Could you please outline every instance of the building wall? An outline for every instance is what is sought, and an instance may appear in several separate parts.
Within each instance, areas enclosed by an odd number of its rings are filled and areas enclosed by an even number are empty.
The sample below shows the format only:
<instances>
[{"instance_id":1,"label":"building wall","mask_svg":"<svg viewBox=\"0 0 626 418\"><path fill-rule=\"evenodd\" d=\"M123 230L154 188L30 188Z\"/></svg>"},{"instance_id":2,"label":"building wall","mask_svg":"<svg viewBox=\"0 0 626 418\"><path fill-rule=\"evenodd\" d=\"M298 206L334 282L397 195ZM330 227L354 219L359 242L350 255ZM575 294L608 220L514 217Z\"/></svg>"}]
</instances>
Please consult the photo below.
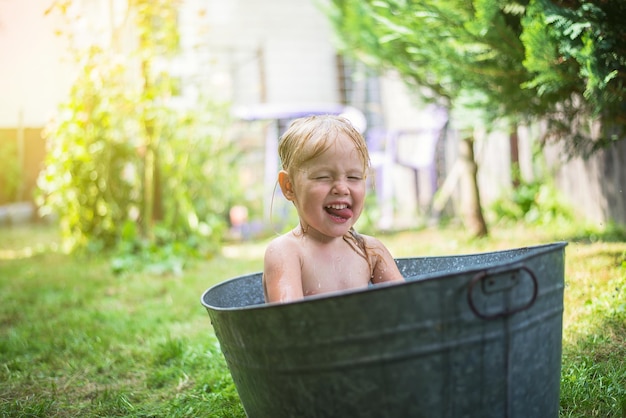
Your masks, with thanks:
<instances>
[{"instance_id":1,"label":"building wall","mask_svg":"<svg viewBox=\"0 0 626 418\"><path fill-rule=\"evenodd\" d=\"M35 127L43 127L53 115L59 101L68 91L72 75L72 67L65 59L65 40L54 35L54 31L61 25L60 19L55 14L45 15L46 9L53 3L48 0L2 0L0 4L0 88L2 98L0 102L0 128Z\"/></svg>"},{"instance_id":2,"label":"building wall","mask_svg":"<svg viewBox=\"0 0 626 418\"><path fill-rule=\"evenodd\" d=\"M336 52L331 41L331 29L325 17L317 8L313 0L276 0L269 2L261 2L253 0L193 0L188 2L185 19L196 22L196 27L202 30L197 34L190 33L187 39L195 39L204 46L200 49L187 45L189 60L198 72L215 81L213 86L227 93L227 98L240 106L252 105L260 103L287 104L334 103L339 101L336 68Z\"/></svg>"}]
</instances>

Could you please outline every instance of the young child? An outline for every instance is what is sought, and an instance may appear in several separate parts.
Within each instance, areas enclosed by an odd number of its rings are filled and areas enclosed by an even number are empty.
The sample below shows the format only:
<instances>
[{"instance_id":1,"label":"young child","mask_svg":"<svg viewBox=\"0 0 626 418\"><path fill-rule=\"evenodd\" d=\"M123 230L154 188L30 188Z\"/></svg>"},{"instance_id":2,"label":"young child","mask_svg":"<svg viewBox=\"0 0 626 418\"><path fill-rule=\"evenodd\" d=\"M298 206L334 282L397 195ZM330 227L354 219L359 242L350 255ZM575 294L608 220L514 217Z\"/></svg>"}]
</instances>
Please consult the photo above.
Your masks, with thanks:
<instances>
[{"instance_id":1,"label":"young child","mask_svg":"<svg viewBox=\"0 0 626 418\"><path fill-rule=\"evenodd\" d=\"M366 178L370 160L364 138L346 118L333 116L314 116L295 120L281 138L279 144L279 154L283 169L278 172L278 182L285 197L295 205L299 218L299 224L290 232L271 241L265 251L263 282L266 302L284 302L297 300L312 295L349 289L366 288L368 284L404 280L387 248L376 238L359 234L352 228L363 210L366 191Z\"/></svg>"}]
</instances>

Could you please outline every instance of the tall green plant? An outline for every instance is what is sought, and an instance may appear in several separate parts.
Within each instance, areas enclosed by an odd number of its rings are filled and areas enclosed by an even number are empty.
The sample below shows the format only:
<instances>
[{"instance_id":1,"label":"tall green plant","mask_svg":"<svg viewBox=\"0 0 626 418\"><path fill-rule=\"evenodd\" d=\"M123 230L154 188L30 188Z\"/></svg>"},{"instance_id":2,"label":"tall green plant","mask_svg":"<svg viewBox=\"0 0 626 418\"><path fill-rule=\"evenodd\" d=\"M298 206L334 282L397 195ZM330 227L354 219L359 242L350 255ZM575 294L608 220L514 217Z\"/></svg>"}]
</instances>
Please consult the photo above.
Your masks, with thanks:
<instances>
[{"instance_id":1,"label":"tall green plant","mask_svg":"<svg viewBox=\"0 0 626 418\"><path fill-rule=\"evenodd\" d=\"M229 200L236 200L236 180L230 176L237 150L225 138L225 127L228 122L226 106L200 99L191 110L171 106L172 97L176 96L178 82L167 70L167 61L177 54L178 37L176 11L179 2L136 0L130 2L125 22L134 22L128 32L137 34L137 49L124 54L120 48L105 49L93 46L86 51L76 51L80 59L80 71L69 96L47 131L49 150L39 183L41 194L39 202L43 213L57 213L68 249L83 248L116 248L126 253L149 252L163 257L162 248L168 247L170 252L213 251L220 240L226 223ZM120 27L113 34L122 33Z\"/></svg>"},{"instance_id":2,"label":"tall green plant","mask_svg":"<svg viewBox=\"0 0 626 418\"><path fill-rule=\"evenodd\" d=\"M71 90L68 100L62 105L45 133L48 147L44 168L38 180L41 195L38 202L44 215L53 214L59 217L62 233L68 250L93 244L99 247L112 247L117 240L119 227L130 215L139 202L140 184L132 173L141 162L137 152L140 142L140 126L132 116L137 100L137 94L131 90L125 79L126 70L123 63L112 60L100 48L92 47L87 51L79 74Z\"/></svg>"}]
</instances>

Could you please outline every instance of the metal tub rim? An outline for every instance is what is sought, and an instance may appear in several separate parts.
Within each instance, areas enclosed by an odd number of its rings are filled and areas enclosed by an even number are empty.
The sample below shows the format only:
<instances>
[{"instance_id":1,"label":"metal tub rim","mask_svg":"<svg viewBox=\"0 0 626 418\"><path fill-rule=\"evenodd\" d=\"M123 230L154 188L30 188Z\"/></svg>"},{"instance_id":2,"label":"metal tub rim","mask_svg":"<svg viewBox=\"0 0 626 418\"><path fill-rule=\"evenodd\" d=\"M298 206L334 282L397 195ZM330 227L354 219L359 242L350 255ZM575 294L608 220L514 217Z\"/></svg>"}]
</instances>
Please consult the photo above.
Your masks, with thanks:
<instances>
[{"instance_id":1,"label":"metal tub rim","mask_svg":"<svg viewBox=\"0 0 626 418\"><path fill-rule=\"evenodd\" d=\"M446 259L453 258L458 259L469 258L496 253L503 254L509 253L516 254L512 260L502 261L498 263L480 264L458 271L438 271L405 277L406 281L401 283L381 283L367 288L336 291L317 295L307 296L306 298L288 302L274 302L270 303L264 302L242 306L216 306L206 302L207 296L221 287L230 286L234 282L262 275L262 271L243 274L220 282L210 287L201 295L200 302L207 310L216 311L235 311L264 309L301 304L307 304L330 298L345 297L376 291L382 291L387 288L416 285L415 283L435 280L443 278L482 272L495 272L518 268L527 260L536 256L549 249L551 251L563 248L568 245L568 241L556 241L554 242L500 250L486 251L453 255L443 255L416 257L399 257L394 259L399 262L414 259ZM522 255L517 253L524 252Z\"/></svg>"}]
</instances>

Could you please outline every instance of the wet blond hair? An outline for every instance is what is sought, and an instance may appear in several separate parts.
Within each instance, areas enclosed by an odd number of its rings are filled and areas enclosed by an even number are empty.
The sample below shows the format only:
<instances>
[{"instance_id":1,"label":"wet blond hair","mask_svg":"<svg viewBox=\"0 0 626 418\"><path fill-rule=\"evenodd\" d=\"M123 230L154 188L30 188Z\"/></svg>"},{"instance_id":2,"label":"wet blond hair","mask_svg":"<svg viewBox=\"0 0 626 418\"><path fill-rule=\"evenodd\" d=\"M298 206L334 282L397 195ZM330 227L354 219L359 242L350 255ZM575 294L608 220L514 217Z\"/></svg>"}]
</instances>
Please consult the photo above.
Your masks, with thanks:
<instances>
[{"instance_id":1,"label":"wet blond hair","mask_svg":"<svg viewBox=\"0 0 626 418\"><path fill-rule=\"evenodd\" d=\"M365 139L354 127L350 121L344 117L331 115L317 115L297 119L292 122L279 140L278 151L282 169L286 171L290 178L294 178L298 170L305 164L322 154L332 146L339 135L344 135L352 141L358 154L362 160L364 177L366 177L370 164L370 158ZM350 247L366 260L373 275L372 266L364 238L352 228L343 237ZM301 230L306 234L306 227Z\"/></svg>"},{"instance_id":2,"label":"wet blond hair","mask_svg":"<svg viewBox=\"0 0 626 418\"><path fill-rule=\"evenodd\" d=\"M366 176L370 163L370 158L365 139L354 127L349 120L341 116L327 115L319 115L301 118L294 120L280 139L278 149L282 167L291 177L307 162L315 158L327 150L335 141L340 134L347 136L353 143L363 163L363 171Z\"/></svg>"}]
</instances>

